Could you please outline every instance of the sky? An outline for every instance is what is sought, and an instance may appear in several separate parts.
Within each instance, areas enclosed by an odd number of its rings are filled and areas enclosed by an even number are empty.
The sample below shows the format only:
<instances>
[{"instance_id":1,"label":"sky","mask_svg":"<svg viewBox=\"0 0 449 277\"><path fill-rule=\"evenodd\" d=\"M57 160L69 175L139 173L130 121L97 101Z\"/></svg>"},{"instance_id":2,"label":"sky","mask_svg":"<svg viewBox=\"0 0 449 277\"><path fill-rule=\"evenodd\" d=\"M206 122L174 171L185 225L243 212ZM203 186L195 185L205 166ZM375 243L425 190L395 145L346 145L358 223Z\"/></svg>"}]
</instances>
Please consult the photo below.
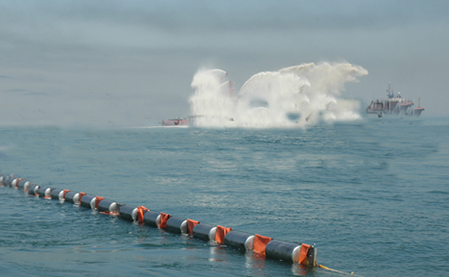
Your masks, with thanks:
<instances>
[{"instance_id":1,"label":"sky","mask_svg":"<svg viewBox=\"0 0 449 277\"><path fill-rule=\"evenodd\" d=\"M417 102L419 97L425 110L421 116L447 116L449 99L449 1L370 1L287 1L197 1L139 1L135 0L121 1L76 0L72 1L14 1L2 0L0 4L0 125L111 126L141 126L155 125L163 119L188 116L190 112L189 99L193 94L191 84L193 76L200 68L221 68L227 72L237 91L253 74L264 71L273 71L303 63L346 62L364 67L370 73L353 83L347 83L341 96L362 101L365 106L373 99L385 97L389 81L393 90Z\"/></svg>"}]
</instances>

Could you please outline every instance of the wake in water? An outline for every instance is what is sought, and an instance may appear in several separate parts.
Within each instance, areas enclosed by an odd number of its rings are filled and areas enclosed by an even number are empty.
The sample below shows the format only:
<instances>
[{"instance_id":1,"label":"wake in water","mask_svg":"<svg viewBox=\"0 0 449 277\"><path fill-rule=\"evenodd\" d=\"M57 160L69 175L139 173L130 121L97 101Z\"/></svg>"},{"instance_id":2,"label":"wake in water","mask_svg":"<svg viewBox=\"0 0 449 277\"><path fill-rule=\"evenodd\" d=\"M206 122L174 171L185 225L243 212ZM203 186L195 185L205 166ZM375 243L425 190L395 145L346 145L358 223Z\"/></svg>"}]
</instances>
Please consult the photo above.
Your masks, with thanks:
<instances>
[{"instance_id":1,"label":"wake in water","mask_svg":"<svg viewBox=\"0 0 449 277\"><path fill-rule=\"evenodd\" d=\"M362 67L346 63L322 63L317 65L310 63L286 68L272 72L261 72L252 76L242 87L237 95L233 95L232 81L227 80L227 73L221 69L201 70L196 73L191 84L196 91L190 99L192 117L191 118L191 125L201 127L248 127L252 128L293 127L302 127L315 124L320 121L328 122L361 119L359 112L360 106L359 101L343 99L340 95L346 82L355 81L357 77L363 76L369 73Z\"/></svg>"}]
</instances>

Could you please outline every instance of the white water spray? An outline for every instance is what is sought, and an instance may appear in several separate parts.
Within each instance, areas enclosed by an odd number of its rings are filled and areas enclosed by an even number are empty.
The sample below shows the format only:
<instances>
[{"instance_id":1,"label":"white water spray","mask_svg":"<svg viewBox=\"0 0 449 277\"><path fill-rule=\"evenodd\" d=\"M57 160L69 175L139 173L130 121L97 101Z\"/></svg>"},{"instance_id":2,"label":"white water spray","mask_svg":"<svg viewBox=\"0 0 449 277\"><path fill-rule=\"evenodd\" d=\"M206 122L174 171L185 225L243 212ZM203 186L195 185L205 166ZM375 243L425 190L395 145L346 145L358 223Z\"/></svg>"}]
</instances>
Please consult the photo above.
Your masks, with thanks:
<instances>
[{"instance_id":1,"label":"white water spray","mask_svg":"<svg viewBox=\"0 0 449 277\"><path fill-rule=\"evenodd\" d=\"M358 101L340 98L340 93L344 88L345 82L356 81L358 77L369 73L362 67L346 63L322 63L317 65L310 63L286 68L273 72L263 72L253 75L242 87L236 96L232 96L232 83L226 79L227 75L225 71L218 69L197 71L193 79L191 87L195 89L195 93L190 99L192 116L191 121L193 126L206 127L247 127L251 128L294 127L303 127L323 121L329 122L360 119Z\"/></svg>"}]
</instances>

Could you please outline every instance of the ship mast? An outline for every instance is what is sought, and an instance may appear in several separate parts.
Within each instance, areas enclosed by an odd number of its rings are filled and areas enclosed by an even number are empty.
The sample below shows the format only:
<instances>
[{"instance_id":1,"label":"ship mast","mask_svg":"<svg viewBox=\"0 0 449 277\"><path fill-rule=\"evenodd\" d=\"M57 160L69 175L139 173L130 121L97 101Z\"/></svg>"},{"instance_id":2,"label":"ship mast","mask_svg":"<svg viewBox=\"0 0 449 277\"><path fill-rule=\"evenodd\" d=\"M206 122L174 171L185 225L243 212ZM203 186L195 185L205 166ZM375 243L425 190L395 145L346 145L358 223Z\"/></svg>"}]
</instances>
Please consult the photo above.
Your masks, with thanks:
<instances>
[{"instance_id":1,"label":"ship mast","mask_svg":"<svg viewBox=\"0 0 449 277\"><path fill-rule=\"evenodd\" d=\"M387 95L389 99L394 98L394 94L391 90L391 85L389 81L388 87L387 91L386 89Z\"/></svg>"}]
</instances>

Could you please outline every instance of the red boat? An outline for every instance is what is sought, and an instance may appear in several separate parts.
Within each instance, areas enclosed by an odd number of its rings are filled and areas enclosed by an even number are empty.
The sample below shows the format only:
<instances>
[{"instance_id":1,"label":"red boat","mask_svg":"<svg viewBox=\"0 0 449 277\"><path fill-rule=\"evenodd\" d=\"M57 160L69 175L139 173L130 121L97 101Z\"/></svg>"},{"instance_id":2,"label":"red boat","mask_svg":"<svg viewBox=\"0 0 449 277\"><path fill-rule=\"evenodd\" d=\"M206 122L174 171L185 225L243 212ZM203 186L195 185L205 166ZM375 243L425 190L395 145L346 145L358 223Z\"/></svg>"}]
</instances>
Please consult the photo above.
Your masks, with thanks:
<instances>
[{"instance_id":1,"label":"red boat","mask_svg":"<svg viewBox=\"0 0 449 277\"><path fill-rule=\"evenodd\" d=\"M171 119L163 120L161 123L162 126L188 126L189 124L189 123L188 119L181 119L177 118L179 119Z\"/></svg>"}]
</instances>

